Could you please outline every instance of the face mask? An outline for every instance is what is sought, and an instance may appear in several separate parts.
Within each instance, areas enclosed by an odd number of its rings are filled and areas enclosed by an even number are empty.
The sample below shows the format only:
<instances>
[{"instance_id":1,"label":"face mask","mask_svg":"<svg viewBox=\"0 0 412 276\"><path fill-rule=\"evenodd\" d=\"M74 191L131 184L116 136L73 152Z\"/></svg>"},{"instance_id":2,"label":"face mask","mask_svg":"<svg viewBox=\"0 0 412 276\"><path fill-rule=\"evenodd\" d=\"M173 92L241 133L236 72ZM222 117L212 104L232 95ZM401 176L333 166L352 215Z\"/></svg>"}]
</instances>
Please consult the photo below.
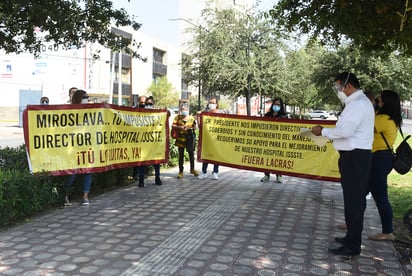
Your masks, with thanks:
<instances>
[{"instance_id":1,"label":"face mask","mask_svg":"<svg viewBox=\"0 0 412 276\"><path fill-rule=\"evenodd\" d=\"M87 99L82 99L82 102L80 103L85 104L89 103L88 99L86 98Z\"/></svg>"},{"instance_id":2,"label":"face mask","mask_svg":"<svg viewBox=\"0 0 412 276\"><path fill-rule=\"evenodd\" d=\"M281 107L277 105L273 105L272 108L273 111L275 112L279 112L281 108Z\"/></svg>"},{"instance_id":3,"label":"face mask","mask_svg":"<svg viewBox=\"0 0 412 276\"><path fill-rule=\"evenodd\" d=\"M210 103L208 104L209 110L215 110L217 106L216 104Z\"/></svg>"},{"instance_id":4,"label":"face mask","mask_svg":"<svg viewBox=\"0 0 412 276\"><path fill-rule=\"evenodd\" d=\"M145 104L143 103L139 103L138 106L140 108L145 108Z\"/></svg>"},{"instance_id":5,"label":"face mask","mask_svg":"<svg viewBox=\"0 0 412 276\"><path fill-rule=\"evenodd\" d=\"M187 111L181 111L181 114L184 116L186 116L190 113Z\"/></svg>"},{"instance_id":6,"label":"face mask","mask_svg":"<svg viewBox=\"0 0 412 276\"><path fill-rule=\"evenodd\" d=\"M345 100L347 97L345 93L341 91L338 91L337 96L342 103L345 103Z\"/></svg>"},{"instance_id":7,"label":"face mask","mask_svg":"<svg viewBox=\"0 0 412 276\"><path fill-rule=\"evenodd\" d=\"M147 109L153 109L153 104L145 104L144 108Z\"/></svg>"}]
</instances>

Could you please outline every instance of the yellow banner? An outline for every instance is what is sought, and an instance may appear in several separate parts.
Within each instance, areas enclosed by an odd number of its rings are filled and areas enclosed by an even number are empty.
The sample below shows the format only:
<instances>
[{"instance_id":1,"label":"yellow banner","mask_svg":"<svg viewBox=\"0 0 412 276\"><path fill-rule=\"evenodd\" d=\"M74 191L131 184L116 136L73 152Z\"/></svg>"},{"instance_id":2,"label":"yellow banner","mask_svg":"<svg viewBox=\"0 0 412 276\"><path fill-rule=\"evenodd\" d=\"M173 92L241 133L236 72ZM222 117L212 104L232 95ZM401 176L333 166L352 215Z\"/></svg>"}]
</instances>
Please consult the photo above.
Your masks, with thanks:
<instances>
[{"instance_id":1,"label":"yellow banner","mask_svg":"<svg viewBox=\"0 0 412 276\"><path fill-rule=\"evenodd\" d=\"M324 146L319 147L308 137L298 135L302 128L310 128L315 125L321 124L325 127L335 126L335 121L277 119L261 117L256 117L211 113L202 113L200 117L200 134L198 156L199 161L217 164L225 166L249 170L275 173L313 179L333 181L340 181L340 176L337 164L338 154L329 140Z\"/></svg>"},{"instance_id":2,"label":"yellow banner","mask_svg":"<svg viewBox=\"0 0 412 276\"><path fill-rule=\"evenodd\" d=\"M56 175L91 172L101 172L117 168L167 162L169 157L168 114L166 110L146 109L138 109L107 104L80 104L76 105L28 105L24 113L24 136L30 164L33 173L46 172Z\"/></svg>"}]
</instances>

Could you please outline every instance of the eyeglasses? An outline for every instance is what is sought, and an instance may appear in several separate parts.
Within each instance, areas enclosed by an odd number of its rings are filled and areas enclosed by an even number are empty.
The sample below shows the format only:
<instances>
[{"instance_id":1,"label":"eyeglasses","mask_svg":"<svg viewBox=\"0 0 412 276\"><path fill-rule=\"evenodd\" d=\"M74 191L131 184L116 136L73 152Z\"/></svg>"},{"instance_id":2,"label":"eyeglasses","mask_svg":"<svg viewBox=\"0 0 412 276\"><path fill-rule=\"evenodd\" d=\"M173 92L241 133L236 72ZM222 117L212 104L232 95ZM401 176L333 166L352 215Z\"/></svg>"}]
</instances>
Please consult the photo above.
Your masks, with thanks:
<instances>
[{"instance_id":1,"label":"eyeglasses","mask_svg":"<svg viewBox=\"0 0 412 276\"><path fill-rule=\"evenodd\" d=\"M146 106L153 106L153 103L145 103Z\"/></svg>"},{"instance_id":2,"label":"eyeglasses","mask_svg":"<svg viewBox=\"0 0 412 276\"><path fill-rule=\"evenodd\" d=\"M340 91L342 91L342 90L347 84L350 74L349 71L346 78L346 79L343 85L339 85L337 84L333 85L332 89L337 93Z\"/></svg>"}]
</instances>

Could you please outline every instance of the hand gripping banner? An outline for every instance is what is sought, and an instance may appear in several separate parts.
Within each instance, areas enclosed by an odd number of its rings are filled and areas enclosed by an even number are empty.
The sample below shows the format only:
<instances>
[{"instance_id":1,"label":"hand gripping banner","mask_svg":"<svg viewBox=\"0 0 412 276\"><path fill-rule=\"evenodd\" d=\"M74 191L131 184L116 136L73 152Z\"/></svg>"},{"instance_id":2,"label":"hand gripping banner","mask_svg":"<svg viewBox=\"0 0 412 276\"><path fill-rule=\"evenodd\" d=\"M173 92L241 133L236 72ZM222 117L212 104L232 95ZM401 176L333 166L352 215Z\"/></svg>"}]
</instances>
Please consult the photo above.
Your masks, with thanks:
<instances>
[{"instance_id":1,"label":"hand gripping banner","mask_svg":"<svg viewBox=\"0 0 412 276\"><path fill-rule=\"evenodd\" d=\"M24 137L32 173L46 172L55 175L63 175L77 173L85 173L102 172L116 168L126 167L167 162L169 157L169 135L168 114L166 110L154 109L136 109L129 107L119 106L108 104L72 104L68 105L29 105L23 113Z\"/></svg>"},{"instance_id":2,"label":"hand gripping banner","mask_svg":"<svg viewBox=\"0 0 412 276\"><path fill-rule=\"evenodd\" d=\"M317 120L276 119L264 117L257 117L210 113L201 113L200 118L200 137L198 147L198 161L242 169L255 171L268 172L305 178L340 182L340 175L337 164L338 154L332 145L332 141L328 141L319 147L311 138L299 134L303 128L309 129L313 126L320 124L327 128L335 125L335 121Z\"/></svg>"}]
</instances>

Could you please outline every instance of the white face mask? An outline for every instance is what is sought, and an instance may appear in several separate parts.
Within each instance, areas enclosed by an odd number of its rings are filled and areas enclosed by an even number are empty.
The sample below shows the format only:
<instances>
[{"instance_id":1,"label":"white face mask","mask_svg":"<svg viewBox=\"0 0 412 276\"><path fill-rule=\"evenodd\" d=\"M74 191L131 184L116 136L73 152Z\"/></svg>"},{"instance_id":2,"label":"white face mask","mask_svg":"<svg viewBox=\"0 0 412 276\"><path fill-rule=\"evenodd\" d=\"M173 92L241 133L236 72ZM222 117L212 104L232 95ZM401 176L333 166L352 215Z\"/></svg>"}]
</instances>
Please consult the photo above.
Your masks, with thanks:
<instances>
[{"instance_id":1,"label":"white face mask","mask_svg":"<svg viewBox=\"0 0 412 276\"><path fill-rule=\"evenodd\" d=\"M347 97L345 93L341 91L338 91L337 96L342 103L344 104L345 102L345 100Z\"/></svg>"},{"instance_id":2,"label":"white face mask","mask_svg":"<svg viewBox=\"0 0 412 276\"><path fill-rule=\"evenodd\" d=\"M213 103L210 103L208 104L209 110L215 110L217 106L217 105Z\"/></svg>"},{"instance_id":3,"label":"white face mask","mask_svg":"<svg viewBox=\"0 0 412 276\"><path fill-rule=\"evenodd\" d=\"M86 99L82 99L82 102L80 103L85 104L89 103L89 101L86 97Z\"/></svg>"}]
</instances>

